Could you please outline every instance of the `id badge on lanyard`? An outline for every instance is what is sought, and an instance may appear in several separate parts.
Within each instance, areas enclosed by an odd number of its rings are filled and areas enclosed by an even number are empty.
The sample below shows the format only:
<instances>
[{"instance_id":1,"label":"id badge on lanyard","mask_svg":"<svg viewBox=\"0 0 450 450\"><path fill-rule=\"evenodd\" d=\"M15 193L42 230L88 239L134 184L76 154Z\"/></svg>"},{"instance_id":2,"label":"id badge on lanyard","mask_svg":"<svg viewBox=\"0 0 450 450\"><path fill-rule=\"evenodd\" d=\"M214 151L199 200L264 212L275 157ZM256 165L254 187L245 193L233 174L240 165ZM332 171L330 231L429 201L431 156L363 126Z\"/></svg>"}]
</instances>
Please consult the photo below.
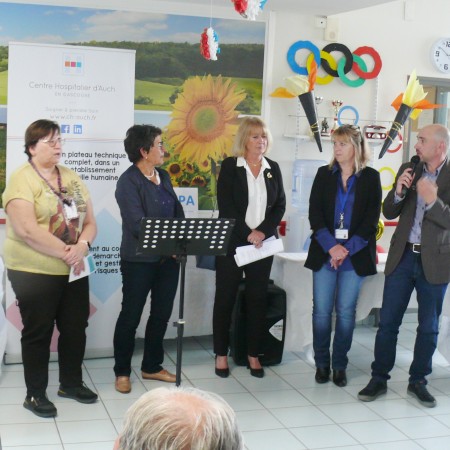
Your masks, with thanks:
<instances>
[{"instance_id":1,"label":"id badge on lanyard","mask_svg":"<svg viewBox=\"0 0 450 450\"><path fill-rule=\"evenodd\" d=\"M344 229L344 212L341 212L339 218L338 228L335 229L335 238L338 239L344 239L344 240L348 239L348 229Z\"/></svg>"},{"instance_id":2,"label":"id badge on lanyard","mask_svg":"<svg viewBox=\"0 0 450 450\"><path fill-rule=\"evenodd\" d=\"M69 204L65 203L63 204L64 212L65 215L67 219L68 220L78 219L79 215L75 201L71 199Z\"/></svg>"}]
</instances>

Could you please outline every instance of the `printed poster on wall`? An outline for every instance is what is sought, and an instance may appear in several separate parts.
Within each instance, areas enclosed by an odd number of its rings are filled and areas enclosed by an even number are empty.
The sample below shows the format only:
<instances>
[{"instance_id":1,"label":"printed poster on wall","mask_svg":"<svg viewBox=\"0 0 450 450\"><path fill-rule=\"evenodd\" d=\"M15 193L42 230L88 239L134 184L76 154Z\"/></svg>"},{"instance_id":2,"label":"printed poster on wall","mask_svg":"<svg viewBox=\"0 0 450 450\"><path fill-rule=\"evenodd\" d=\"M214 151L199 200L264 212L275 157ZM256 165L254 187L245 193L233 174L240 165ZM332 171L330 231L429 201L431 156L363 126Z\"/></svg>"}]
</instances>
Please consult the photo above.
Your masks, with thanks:
<instances>
[{"instance_id":1,"label":"printed poster on wall","mask_svg":"<svg viewBox=\"0 0 450 450\"><path fill-rule=\"evenodd\" d=\"M98 235L91 250L97 266L97 272L90 276L91 296L91 315L88 330L87 356L103 356L111 353L113 326L120 310L121 292L121 279L119 267L119 250L121 238L121 218L114 196L116 182L121 174L130 164L123 149L123 141L126 131L134 122L135 51L118 49L63 45L48 45L14 42L9 44L7 159L7 176L27 160L24 150L24 132L28 125L38 119L45 118L59 122L65 143L60 163L77 172L87 185L91 195L98 227ZM14 294L8 282L6 296L6 313L9 323L6 362L17 362L21 360L20 335L22 325ZM54 335L51 351L56 351L56 340Z\"/></svg>"}]
</instances>

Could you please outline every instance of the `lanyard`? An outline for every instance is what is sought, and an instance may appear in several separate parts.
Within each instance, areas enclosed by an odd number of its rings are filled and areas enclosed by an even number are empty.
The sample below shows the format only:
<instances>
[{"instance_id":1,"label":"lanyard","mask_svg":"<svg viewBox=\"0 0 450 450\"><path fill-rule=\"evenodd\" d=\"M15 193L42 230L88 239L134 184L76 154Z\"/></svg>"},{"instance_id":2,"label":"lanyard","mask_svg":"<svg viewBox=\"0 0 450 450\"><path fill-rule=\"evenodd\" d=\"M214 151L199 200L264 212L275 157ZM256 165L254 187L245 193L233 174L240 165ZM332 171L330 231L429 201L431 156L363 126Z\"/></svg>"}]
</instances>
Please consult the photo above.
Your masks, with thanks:
<instances>
[{"instance_id":1,"label":"lanyard","mask_svg":"<svg viewBox=\"0 0 450 450\"><path fill-rule=\"evenodd\" d=\"M338 184L338 201L340 208L338 227L339 229L343 229L344 227L344 214L345 206L347 202L350 191L355 180L355 176L353 175L348 179L347 184L347 190L345 191L343 190L343 186L342 182Z\"/></svg>"}]
</instances>

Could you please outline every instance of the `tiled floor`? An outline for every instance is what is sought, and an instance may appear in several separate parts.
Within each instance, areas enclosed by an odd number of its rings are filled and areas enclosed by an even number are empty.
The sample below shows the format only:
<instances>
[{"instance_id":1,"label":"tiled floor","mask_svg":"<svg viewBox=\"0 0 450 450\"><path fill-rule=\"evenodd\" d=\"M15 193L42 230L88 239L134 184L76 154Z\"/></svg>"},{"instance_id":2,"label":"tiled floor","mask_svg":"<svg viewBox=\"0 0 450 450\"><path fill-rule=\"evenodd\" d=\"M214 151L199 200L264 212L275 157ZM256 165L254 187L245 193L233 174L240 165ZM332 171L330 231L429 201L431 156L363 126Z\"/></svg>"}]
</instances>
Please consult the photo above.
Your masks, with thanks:
<instances>
[{"instance_id":1,"label":"tiled floor","mask_svg":"<svg viewBox=\"0 0 450 450\"><path fill-rule=\"evenodd\" d=\"M355 331L354 341L350 356L349 383L346 388L338 388L333 384L317 385L314 380L314 368L312 363L297 353L285 353L282 364L266 368L266 377L261 379L250 377L247 368L231 365L231 375L227 380L214 376L211 337L185 338L183 356L183 383L221 394L236 411L247 448L253 450L346 449L361 450L450 449L450 368L441 356L435 356L433 373L429 378L430 389L439 404L433 409L424 408L406 395L409 364L411 360L416 325L414 315L409 313L400 333L396 367L393 372L387 395L371 403L363 403L356 399L357 392L368 382L375 332L375 328L369 325L358 325ZM21 407L25 393L21 365L3 366L0 381L0 433L4 450L111 450L126 410L140 394L163 383L141 380L139 376L140 356L142 352L138 349L134 358L133 391L127 395L118 394L113 387L112 359L87 360L84 365L86 383L98 391L100 398L97 404L85 405L57 397L58 376L56 363L51 364L49 396L58 408L58 417L54 419L40 419ZM176 358L176 342L171 340L166 342L166 367L173 371Z\"/></svg>"}]
</instances>

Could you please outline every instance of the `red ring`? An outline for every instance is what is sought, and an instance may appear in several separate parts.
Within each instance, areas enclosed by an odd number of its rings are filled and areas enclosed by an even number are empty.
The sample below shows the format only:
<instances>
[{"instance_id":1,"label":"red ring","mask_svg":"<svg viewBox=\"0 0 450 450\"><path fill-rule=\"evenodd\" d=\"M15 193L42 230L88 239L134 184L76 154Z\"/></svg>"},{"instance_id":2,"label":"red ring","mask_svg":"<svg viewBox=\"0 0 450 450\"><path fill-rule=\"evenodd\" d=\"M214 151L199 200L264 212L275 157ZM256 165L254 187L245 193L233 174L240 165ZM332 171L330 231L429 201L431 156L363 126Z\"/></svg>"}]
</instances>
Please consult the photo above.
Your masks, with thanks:
<instances>
[{"instance_id":1,"label":"red ring","mask_svg":"<svg viewBox=\"0 0 450 450\"><path fill-rule=\"evenodd\" d=\"M374 62L374 69L370 72L366 72L362 71L359 65L354 62L352 68L355 73L360 77L364 79L372 79L377 77L380 72L382 67L382 63L381 58L378 52L374 48L366 46L362 46L353 51L353 54L360 56L364 54L368 54L373 58Z\"/></svg>"},{"instance_id":2,"label":"red ring","mask_svg":"<svg viewBox=\"0 0 450 450\"><path fill-rule=\"evenodd\" d=\"M399 131L398 133L399 143L397 147L393 149L389 149L388 147L387 152L389 153L394 153L398 151L402 147L403 143L403 137L401 133Z\"/></svg>"}]
</instances>

